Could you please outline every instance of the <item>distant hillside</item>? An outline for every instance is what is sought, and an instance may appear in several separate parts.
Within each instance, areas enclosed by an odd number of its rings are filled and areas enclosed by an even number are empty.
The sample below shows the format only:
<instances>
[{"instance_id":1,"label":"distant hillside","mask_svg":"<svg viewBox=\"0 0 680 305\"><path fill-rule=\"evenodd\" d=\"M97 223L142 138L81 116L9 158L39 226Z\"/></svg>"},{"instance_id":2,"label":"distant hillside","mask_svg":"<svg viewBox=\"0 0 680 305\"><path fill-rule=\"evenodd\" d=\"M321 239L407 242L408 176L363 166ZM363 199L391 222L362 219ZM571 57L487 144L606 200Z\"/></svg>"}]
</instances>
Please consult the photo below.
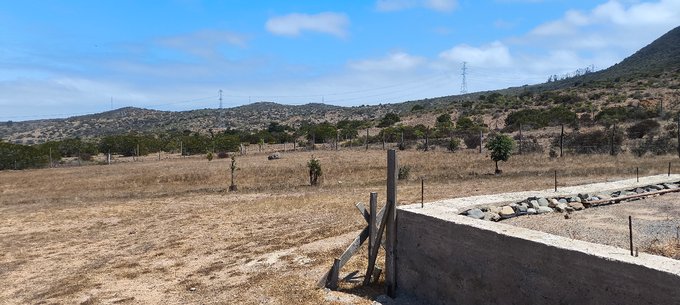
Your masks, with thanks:
<instances>
[{"instance_id":1,"label":"distant hillside","mask_svg":"<svg viewBox=\"0 0 680 305\"><path fill-rule=\"evenodd\" d=\"M30 144L75 137L85 138L132 132L150 132L172 130L206 132L211 129L219 131L228 128L251 130L263 128L273 121L295 127L305 122L315 123L324 122L335 123L342 120L358 120L376 122L388 112L400 113L404 124L416 124L433 125L435 116L448 112L452 117L465 116L472 117L488 126L501 127L505 125L505 118L511 113L520 109L546 108L559 105L565 106L579 115L587 114L593 117L599 110L614 106L636 107L640 105L647 107L660 107L667 111L680 111L680 26L670 31L616 65L604 70L562 80L545 83L470 94L439 97L393 104L352 107L344 107L322 104L286 105L269 102L261 102L225 109L205 109L179 112L161 111L128 107L106 112L69 118L0 123L0 139L20 143Z\"/></svg>"}]
</instances>

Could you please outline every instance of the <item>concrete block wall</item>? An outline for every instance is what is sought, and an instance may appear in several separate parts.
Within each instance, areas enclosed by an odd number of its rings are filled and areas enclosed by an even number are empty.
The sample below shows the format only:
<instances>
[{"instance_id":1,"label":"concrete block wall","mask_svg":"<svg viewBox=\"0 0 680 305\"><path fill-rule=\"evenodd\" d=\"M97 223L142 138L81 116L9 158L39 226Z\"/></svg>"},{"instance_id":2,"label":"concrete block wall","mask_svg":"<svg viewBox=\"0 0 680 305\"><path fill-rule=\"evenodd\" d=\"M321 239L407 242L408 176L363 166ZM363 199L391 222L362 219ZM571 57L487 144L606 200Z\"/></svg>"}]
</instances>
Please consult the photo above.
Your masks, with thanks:
<instances>
[{"instance_id":1,"label":"concrete block wall","mask_svg":"<svg viewBox=\"0 0 680 305\"><path fill-rule=\"evenodd\" d=\"M432 304L662 304L680 304L680 264L677 260L640 253L640 257L631 257L628 250L580 241L499 223L481 221L450 213L428 215L426 210L399 208L397 216L397 296L413 296Z\"/></svg>"}]
</instances>

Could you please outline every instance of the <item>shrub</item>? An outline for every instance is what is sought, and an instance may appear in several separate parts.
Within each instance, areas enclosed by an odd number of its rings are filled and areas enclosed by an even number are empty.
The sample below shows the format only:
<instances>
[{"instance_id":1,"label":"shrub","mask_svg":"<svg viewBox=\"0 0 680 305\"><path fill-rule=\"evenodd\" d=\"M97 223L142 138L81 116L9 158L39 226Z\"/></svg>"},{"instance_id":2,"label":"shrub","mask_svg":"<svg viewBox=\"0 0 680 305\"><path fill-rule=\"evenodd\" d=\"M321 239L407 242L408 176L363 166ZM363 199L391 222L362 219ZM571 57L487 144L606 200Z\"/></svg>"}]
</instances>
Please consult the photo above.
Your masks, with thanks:
<instances>
[{"instance_id":1,"label":"shrub","mask_svg":"<svg viewBox=\"0 0 680 305\"><path fill-rule=\"evenodd\" d=\"M480 138L478 133L466 133L463 138L464 143L465 143L467 148L472 149L479 147L481 143Z\"/></svg>"},{"instance_id":2,"label":"shrub","mask_svg":"<svg viewBox=\"0 0 680 305\"><path fill-rule=\"evenodd\" d=\"M448 151L454 152L459 149L460 145L460 140L455 138L449 139L447 147Z\"/></svg>"},{"instance_id":3,"label":"shrub","mask_svg":"<svg viewBox=\"0 0 680 305\"><path fill-rule=\"evenodd\" d=\"M657 132L660 128L660 124L656 120L650 119L646 119L631 126L626 130L628 135L628 139L641 139L647 135L651 135Z\"/></svg>"},{"instance_id":4,"label":"shrub","mask_svg":"<svg viewBox=\"0 0 680 305\"><path fill-rule=\"evenodd\" d=\"M212 161L214 157L213 153L212 152L208 152L206 156L206 157L208 161Z\"/></svg>"},{"instance_id":5,"label":"shrub","mask_svg":"<svg viewBox=\"0 0 680 305\"><path fill-rule=\"evenodd\" d=\"M405 180L409 178L411 167L407 165L403 166L400 166L398 172L398 180Z\"/></svg>"},{"instance_id":6,"label":"shrub","mask_svg":"<svg viewBox=\"0 0 680 305\"><path fill-rule=\"evenodd\" d=\"M564 147L575 153L580 154L605 153L611 153L612 143L611 144L613 128L609 130L596 130L589 132L574 132L569 134L565 134L564 141ZM623 142L623 134L620 130L615 132L613 140L613 144L614 154L621 152L621 146ZM559 138L556 138L552 144L559 147Z\"/></svg>"},{"instance_id":7,"label":"shrub","mask_svg":"<svg viewBox=\"0 0 680 305\"><path fill-rule=\"evenodd\" d=\"M310 185L315 186L317 186L319 182L319 179L322 175L322 169L319 160L312 155L311 159L308 161L307 166L309 170Z\"/></svg>"},{"instance_id":8,"label":"shrub","mask_svg":"<svg viewBox=\"0 0 680 305\"><path fill-rule=\"evenodd\" d=\"M378 127L388 127L400 121L400 117L397 114L393 113L387 113L381 120L377 126Z\"/></svg>"}]
</instances>

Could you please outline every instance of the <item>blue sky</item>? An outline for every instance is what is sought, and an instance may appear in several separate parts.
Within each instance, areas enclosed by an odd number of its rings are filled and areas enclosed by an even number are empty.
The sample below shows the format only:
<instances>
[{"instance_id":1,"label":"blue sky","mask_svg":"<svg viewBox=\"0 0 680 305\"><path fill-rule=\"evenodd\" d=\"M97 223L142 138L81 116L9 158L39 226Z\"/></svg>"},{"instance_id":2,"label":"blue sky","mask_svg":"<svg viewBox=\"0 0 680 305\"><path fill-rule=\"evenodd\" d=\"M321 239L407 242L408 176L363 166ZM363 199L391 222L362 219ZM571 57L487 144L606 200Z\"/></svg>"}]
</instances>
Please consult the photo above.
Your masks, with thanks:
<instances>
[{"instance_id":1,"label":"blue sky","mask_svg":"<svg viewBox=\"0 0 680 305\"><path fill-rule=\"evenodd\" d=\"M289 104L320 102L345 106L399 102L461 93L461 63L467 62L467 91L471 92L544 82L552 74L564 74L593 64L598 70L611 66L680 24L680 0L640 1L493 0L487 1L457 0L298 1L194 0L155 1L115 0L105 1L0 0L0 121L48 118L99 112L121 107L132 106L164 110L182 110L219 107L218 90L223 90L224 108L260 101L271 101Z\"/></svg>"}]
</instances>

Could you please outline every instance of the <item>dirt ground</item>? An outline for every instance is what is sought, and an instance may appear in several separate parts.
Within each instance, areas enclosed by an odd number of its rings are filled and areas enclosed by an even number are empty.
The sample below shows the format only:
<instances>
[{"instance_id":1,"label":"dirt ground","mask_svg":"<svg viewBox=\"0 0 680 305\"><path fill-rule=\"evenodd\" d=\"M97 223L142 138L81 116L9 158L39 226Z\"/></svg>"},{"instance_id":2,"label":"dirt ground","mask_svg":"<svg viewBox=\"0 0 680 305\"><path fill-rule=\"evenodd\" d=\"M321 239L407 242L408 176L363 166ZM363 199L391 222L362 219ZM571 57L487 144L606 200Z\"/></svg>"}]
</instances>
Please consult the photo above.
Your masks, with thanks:
<instances>
[{"instance_id":1,"label":"dirt ground","mask_svg":"<svg viewBox=\"0 0 680 305\"><path fill-rule=\"evenodd\" d=\"M314 284L365 224L353 204L359 201L366 202L371 191L379 192L379 203L385 199L386 152L380 150L356 151L316 151L324 172L321 187L309 187L306 166L312 152L284 152L281 160L266 161L266 154L252 154L237 158L237 193L229 193L229 159L220 159L209 162L204 157L155 159L153 155L143 161L35 170L0 172L0 287L0 304L368 304L384 290L380 283L367 288L344 282L339 293L315 289ZM492 176L493 164L486 154L405 151L398 153L400 164L410 166L410 178L399 181L398 198L399 204L420 202L420 177L425 177L425 200L549 188L553 185L553 169L561 172L560 185L572 185L634 177L635 166L639 166L642 174L664 173L671 156L648 158L598 156L568 157L552 160L540 155L515 156L501 165L503 176ZM365 252L360 252L343 270L343 274L365 270Z\"/></svg>"},{"instance_id":2,"label":"dirt ground","mask_svg":"<svg viewBox=\"0 0 680 305\"><path fill-rule=\"evenodd\" d=\"M631 201L596 207L570 213L567 220L562 213L551 213L518 217L502 221L504 223L549 233L575 239L629 249L629 231L628 216L632 216L632 224L634 240L634 248L638 247L642 251L647 248L653 243L664 242L680 237L680 205L676 204L680 201L680 193L669 193L664 195L635 201Z\"/></svg>"}]
</instances>

